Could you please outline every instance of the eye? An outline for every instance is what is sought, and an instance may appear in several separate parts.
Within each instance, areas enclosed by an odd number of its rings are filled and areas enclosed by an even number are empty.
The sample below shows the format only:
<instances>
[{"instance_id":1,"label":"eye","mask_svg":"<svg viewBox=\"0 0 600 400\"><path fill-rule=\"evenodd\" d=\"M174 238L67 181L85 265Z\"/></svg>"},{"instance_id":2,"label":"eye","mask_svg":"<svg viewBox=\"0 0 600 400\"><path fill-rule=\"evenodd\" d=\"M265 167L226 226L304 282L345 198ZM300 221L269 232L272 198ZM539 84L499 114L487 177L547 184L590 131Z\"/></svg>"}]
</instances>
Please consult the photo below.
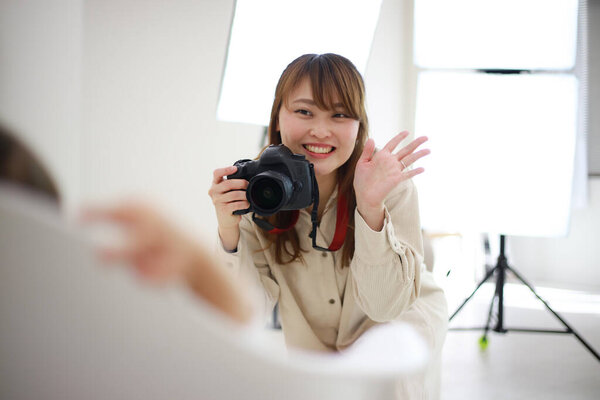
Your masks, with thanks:
<instances>
[{"instance_id":1,"label":"eye","mask_svg":"<svg viewBox=\"0 0 600 400\"><path fill-rule=\"evenodd\" d=\"M347 114L341 113L337 113L332 116L335 118L350 118Z\"/></svg>"},{"instance_id":2,"label":"eye","mask_svg":"<svg viewBox=\"0 0 600 400\"><path fill-rule=\"evenodd\" d=\"M304 109L299 109L294 112L296 113L307 116L311 116L313 114L309 111Z\"/></svg>"}]
</instances>

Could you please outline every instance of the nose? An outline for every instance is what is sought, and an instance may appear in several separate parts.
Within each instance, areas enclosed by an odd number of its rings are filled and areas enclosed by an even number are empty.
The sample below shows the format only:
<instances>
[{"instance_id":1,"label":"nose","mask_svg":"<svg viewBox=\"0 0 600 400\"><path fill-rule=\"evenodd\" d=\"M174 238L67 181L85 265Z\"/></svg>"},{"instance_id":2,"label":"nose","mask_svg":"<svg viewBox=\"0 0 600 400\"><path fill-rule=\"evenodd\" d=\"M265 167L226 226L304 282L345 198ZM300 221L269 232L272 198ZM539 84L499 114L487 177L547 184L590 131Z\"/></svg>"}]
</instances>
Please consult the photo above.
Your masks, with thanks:
<instances>
[{"instance_id":1,"label":"nose","mask_svg":"<svg viewBox=\"0 0 600 400\"><path fill-rule=\"evenodd\" d=\"M331 136L331 131L329 126L326 122L322 121L315 121L315 122L310 128L310 135L314 137L319 139L323 139L328 137Z\"/></svg>"}]
</instances>

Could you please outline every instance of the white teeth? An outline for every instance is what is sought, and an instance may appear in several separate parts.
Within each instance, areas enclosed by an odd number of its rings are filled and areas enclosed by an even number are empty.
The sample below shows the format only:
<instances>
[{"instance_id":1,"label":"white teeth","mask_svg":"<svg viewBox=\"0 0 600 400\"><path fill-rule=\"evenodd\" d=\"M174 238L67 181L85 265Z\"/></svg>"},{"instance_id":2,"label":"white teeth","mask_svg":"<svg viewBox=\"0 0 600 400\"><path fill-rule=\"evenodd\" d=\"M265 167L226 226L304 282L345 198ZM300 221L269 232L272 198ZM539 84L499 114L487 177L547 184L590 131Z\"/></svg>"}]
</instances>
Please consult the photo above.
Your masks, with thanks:
<instances>
[{"instance_id":1,"label":"white teeth","mask_svg":"<svg viewBox=\"0 0 600 400\"><path fill-rule=\"evenodd\" d=\"M316 146L310 145L304 145L305 148L311 152L315 153L324 154L330 153L333 149L334 148L329 146L327 147Z\"/></svg>"}]
</instances>

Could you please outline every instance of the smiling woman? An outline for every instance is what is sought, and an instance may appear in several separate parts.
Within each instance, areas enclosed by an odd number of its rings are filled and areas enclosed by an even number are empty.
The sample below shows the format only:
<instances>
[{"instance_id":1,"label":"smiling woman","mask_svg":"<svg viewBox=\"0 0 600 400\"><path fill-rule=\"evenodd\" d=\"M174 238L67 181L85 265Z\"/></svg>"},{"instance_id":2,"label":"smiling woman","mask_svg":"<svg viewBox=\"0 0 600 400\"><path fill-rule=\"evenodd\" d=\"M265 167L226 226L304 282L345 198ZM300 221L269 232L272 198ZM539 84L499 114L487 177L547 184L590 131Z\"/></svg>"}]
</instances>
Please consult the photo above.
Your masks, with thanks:
<instances>
[{"instance_id":1,"label":"smiling woman","mask_svg":"<svg viewBox=\"0 0 600 400\"><path fill-rule=\"evenodd\" d=\"M351 117L337 98L333 98L335 108L325 109L320 108L313 99L313 94L310 80L306 77L290 95L279 111L276 129L280 133L282 143L291 149L294 153L306 155L307 159L313 163L320 188L324 189L325 181L331 186L335 185L337 169L343 165L350 157L354 150L360 124L359 120Z\"/></svg>"},{"instance_id":2,"label":"smiling woman","mask_svg":"<svg viewBox=\"0 0 600 400\"><path fill-rule=\"evenodd\" d=\"M416 190L411 178L423 172L422 168L410 169L411 164L430 153L427 149L417 150L428 138L419 138L396 151L409 132L401 132L376 152L374 140L368 138L368 120L365 108L365 91L362 76L348 59L335 54L306 54L293 61L284 71L276 88L268 131L269 145L285 144L293 153L302 155L313 164L319 191L318 226L315 233L318 246L325 249L341 237L341 248L327 252L314 249L308 234L312 232L311 208L278 212L268 218L272 226L292 228L273 233L264 231L254 223L249 214L242 216L232 213L250 207L244 192L249 183L243 179L225 179L237 171L235 166L215 169L210 193L216 210L223 255L233 270L249 273L264 294L264 311L266 316L277 302L287 346L318 351L338 351L346 349L375 325L400 321L411 324L428 343L433 359L431 369L424 375L398 385L402 398L436 398L438 393L440 355L446 332L447 314L445 296L423 264L423 249Z\"/></svg>"}]
</instances>

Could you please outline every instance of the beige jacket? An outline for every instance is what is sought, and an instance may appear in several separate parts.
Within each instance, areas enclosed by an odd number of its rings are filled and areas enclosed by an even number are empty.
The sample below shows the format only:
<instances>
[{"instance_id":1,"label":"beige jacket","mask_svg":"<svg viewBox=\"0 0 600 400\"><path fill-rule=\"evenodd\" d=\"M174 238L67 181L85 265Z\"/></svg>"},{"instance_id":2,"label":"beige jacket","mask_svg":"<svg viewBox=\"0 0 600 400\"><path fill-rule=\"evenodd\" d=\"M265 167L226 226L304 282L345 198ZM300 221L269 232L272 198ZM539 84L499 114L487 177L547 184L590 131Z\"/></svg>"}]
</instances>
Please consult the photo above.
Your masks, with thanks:
<instances>
[{"instance_id":1,"label":"beige jacket","mask_svg":"<svg viewBox=\"0 0 600 400\"><path fill-rule=\"evenodd\" d=\"M448 316L443 292L434 282L431 274L422 267L423 252L416 190L412 180L401 182L385 201L385 220L383 229L378 232L372 230L355 210L355 252L350 267L341 268L341 250L331 253L314 250L309 235L312 226L309 213L302 209L296 227L302 248L310 251L303 254L305 262L298 261L284 265L276 264L273 249L260 251L269 244L251 218L251 214L244 215L240 224L241 235L236 253L222 252L226 262L235 271L245 271L254 279L258 287L264 288L264 312L269 313L278 301L283 332L288 346L320 351L334 351L346 348L373 325L394 320L405 321L414 326L429 343L434 354L438 353L444 340ZM333 193L326 206L318 232L317 245L328 247L333 237L336 223L337 192Z\"/></svg>"}]
</instances>

